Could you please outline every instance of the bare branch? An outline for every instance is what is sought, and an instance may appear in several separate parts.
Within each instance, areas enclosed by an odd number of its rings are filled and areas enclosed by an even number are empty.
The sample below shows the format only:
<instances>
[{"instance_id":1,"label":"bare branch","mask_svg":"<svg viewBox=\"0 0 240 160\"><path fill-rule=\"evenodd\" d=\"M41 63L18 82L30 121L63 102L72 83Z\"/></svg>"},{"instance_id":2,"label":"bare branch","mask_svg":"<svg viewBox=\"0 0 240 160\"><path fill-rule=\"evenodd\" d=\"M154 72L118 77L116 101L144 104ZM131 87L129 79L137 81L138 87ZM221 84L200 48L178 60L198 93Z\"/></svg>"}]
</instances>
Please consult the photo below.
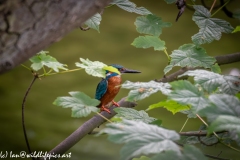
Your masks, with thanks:
<instances>
[{"instance_id":1,"label":"bare branch","mask_svg":"<svg viewBox=\"0 0 240 160\"><path fill-rule=\"evenodd\" d=\"M215 58L217 61L218 65L231 64L229 63L239 62L240 60L240 52L236 52L238 53L228 54L229 55L216 56ZM192 70L199 69L199 67L195 68L189 67L184 67L179 70L173 73L168 76L166 76L158 80L155 81L160 82L171 82L175 80L179 80L178 79L177 77L182 74L189 70Z\"/></svg>"},{"instance_id":2,"label":"bare branch","mask_svg":"<svg viewBox=\"0 0 240 160\"><path fill-rule=\"evenodd\" d=\"M188 132L180 132L179 134L182 136L199 136L197 137L202 136L207 136L207 132L205 131L200 131L202 132L198 131L190 131ZM227 131L222 131L218 132L215 132L218 134L223 133L227 133Z\"/></svg>"}]
</instances>

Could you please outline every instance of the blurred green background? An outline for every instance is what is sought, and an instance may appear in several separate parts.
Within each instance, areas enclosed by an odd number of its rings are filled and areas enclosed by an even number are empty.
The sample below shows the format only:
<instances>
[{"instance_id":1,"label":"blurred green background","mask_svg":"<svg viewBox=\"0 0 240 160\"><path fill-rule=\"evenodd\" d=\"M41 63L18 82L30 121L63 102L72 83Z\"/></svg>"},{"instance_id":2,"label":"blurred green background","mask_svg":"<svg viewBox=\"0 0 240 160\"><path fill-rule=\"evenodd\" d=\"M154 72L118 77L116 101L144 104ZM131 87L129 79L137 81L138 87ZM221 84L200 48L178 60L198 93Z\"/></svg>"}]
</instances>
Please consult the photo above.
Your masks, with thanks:
<instances>
[{"instance_id":1,"label":"blurred green background","mask_svg":"<svg viewBox=\"0 0 240 160\"><path fill-rule=\"evenodd\" d=\"M136 32L134 21L138 15L124 11L115 6L105 9L100 26L100 34L94 30L90 30L85 32L78 29L74 30L58 42L45 49L62 63L68 65L69 69L75 69L75 62L78 62L80 57L84 58L88 58L93 61L100 61L106 64L116 63L132 69L140 70L143 73L135 75L123 75L123 80L138 81L144 82L163 77L163 70L167 63L167 59L163 52L154 51L152 48L148 49L138 49L130 45L140 34ZM37 80L33 86L27 99L26 106L26 126L29 139L32 150L45 151L49 151L69 135L88 119L94 115L85 118L77 119L71 118L71 110L55 106L51 103L59 96L67 96L69 91L81 91L92 97L94 97L97 84L101 79L87 75L83 70L71 73L55 75ZM17 153L23 150L27 150L23 134L21 123L21 104L25 93L33 77L31 72L20 66L0 76L0 103L1 107L0 116L0 151L11 151ZM174 22L178 11L174 4L168 5L163 1L141 1L133 0L137 5L145 7L158 16L162 17L163 21L172 23L172 27L163 29L163 34L159 37L166 42L168 54L185 43L191 43L191 36L198 32L196 24L191 20L193 12L187 8L179 22ZM88 135L66 153L72 152L72 160L109 160L118 160L121 146L108 141L106 136L97 137ZM240 52L239 39L239 33L236 34L223 34L221 40L203 46L211 56ZM164 127L179 131L186 119L186 115L178 114L173 115L164 109L160 108L149 112L149 115L162 120ZM231 158L237 160L240 154L220 145L213 147L201 147L205 153L216 155L222 150L222 157ZM156 103L166 98L159 93L138 102L137 110L145 109L151 104ZM190 119L183 131L198 130L201 123L198 119ZM228 18L221 12L215 16L223 18L230 22L233 27L239 25L239 21ZM240 63L234 63L234 64L222 66L222 70L226 72L235 66L239 68ZM128 90L122 89L119 94L115 99L117 101L128 94ZM30 61L23 63L29 67ZM105 126L103 125L95 130L100 130ZM236 7L236 3L231 6Z\"/></svg>"}]
</instances>

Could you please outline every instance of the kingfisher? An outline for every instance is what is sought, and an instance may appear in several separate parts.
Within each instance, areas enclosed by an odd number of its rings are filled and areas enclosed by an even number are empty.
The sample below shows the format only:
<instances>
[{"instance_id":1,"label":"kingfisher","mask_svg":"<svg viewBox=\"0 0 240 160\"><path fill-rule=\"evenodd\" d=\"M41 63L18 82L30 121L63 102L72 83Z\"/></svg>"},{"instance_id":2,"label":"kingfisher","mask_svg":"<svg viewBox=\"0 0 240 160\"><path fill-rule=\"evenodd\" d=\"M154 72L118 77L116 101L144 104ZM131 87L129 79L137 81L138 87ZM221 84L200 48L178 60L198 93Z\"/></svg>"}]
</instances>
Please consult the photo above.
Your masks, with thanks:
<instances>
[{"instance_id":1,"label":"kingfisher","mask_svg":"<svg viewBox=\"0 0 240 160\"><path fill-rule=\"evenodd\" d=\"M108 105L111 101L112 103L112 104L118 107L119 107L119 104L114 101L115 96L117 95L121 87L121 83L122 79L121 78L121 74L126 73L141 73L140 71L128 69L123 67L123 66L117 64L113 64L109 66L111 66L115 68L119 71L118 73L107 70L106 71L106 78L103 78L97 86L95 97L96 100L97 98L100 102L100 104L96 107L100 108L101 111L105 111L109 113L109 114L111 113L109 109L105 106Z\"/></svg>"}]
</instances>

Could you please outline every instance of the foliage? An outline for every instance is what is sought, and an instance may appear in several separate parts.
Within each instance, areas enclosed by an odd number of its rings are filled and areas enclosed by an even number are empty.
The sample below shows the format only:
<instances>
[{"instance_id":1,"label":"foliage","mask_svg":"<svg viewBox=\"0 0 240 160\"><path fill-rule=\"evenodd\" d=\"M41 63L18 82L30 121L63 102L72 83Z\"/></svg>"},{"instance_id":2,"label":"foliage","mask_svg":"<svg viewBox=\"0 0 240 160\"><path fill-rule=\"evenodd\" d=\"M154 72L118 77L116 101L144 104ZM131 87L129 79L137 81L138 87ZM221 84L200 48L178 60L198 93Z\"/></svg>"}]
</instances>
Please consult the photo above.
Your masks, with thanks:
<instances>
[{"instance_id":1,"label":"foliage","mask_svg":"<svg viewBox=\"0 0 240 160\"><path fill-rule=\"evenodd\" d=\"M85 24L86 25L91 28L97 30L99 32L100 32L99 29L99 27L101 19L102 19L100 14L98 13L96 14L86 21Z\"/></svg>"},{"instance_id":2,"label":"foliage","mask_svg":"<svg viewBox=\"0 0 240 160\"><path fill-rule=\"evenodd\" d=\"M204 48L200 47L195 46L197 45L191 44L185 44L182 46L180 46L178 50L174 50L170 56L171 58L171 60L169 65L165 67L164 72L165 74L169 72L174 66L189 67L198 67L211 68L214 64L216 60L212 57L207 55L207 54Z\"/></svg>"},{"instance_id":3,"label":"foliage","mask_svg":"<svg viewBox=\"0 0 240 160\"><path fill-rule=\"evenodd\" d=\"M30 61L32 62L31 68L35 71L37 71L41 69L45 66L55 71L55 72L59 72L59 69L65 70L69 70L66 68L65 68L67 65L62 64L58 62L55 58L49 55L46 54L49 52L45 51L42 51L37 54L37 55L32 57L31 59L30 57Z\"/></svg>"},{"instance_id":4,"label":"foliage","mask_svg":"<svg viewBox=\"0 0 240 160\"><path fill-rule=\"evenodd\" d=\"M72 117L78 118L80 117L84 117L88 116L91 112L97 112L99 109L95 107L100 103L98 100L94 99L92 99L83 93L81 92L70 92L68 93L72 96L70 97L58 97L53 103L54 105L61 106L64 108L72 108Z\"/></svg>"},{"instance_id":5,"label":"foliage","mask_svg":"<svg viewBox=\"0 0 240 160\"><path fill-rule=\"evenodd\" d=\"M221 37L222 32L225 33L230 33L233 31L233 27L227 21L216 18L211 18L211 13L204 7L199 5L195 5L192 7L196 10L194 14L193 15L193 22L194 20L200 29L198 33L191 37L194 44L200 45L206 43L210 43L214 40L219 40Z\"/></svg>"},{"instance_id":6,"label":"foliage","mask_svg":"<svg viewBox=\"0 0 240 160\"><path fill-rule=\"evenodd\" d=\"M146 123L150 123L155 121L157 119L150 117L149 116L145 111L142 111L144 110L138 111L136 110L131 108L117 107L119 108L115 108L114 111L118 113L117 114L115 117L118 117L122 119L132 120L137 121L141 121Z\"/></svg>"},{"instance_id":7,"label":"foliage","mask_svg":"<svg viewBox=\"0 0 240 160\"><path fill-rule=\"evenodd\" d=\"M151 154L157 153L165 151L172 150L180 154L180 151L178 146L173 142L180 138L178 134L174 131L169 130L159 127L155 125L147 124L143 122L139 121L123 120L123 122L121 123L115 123L107 124L107 128L101 130L100 134L105 133L109 134L109 140L114 142L117 143L125 143L121 151L121 159L125 160L142 154L146 155Z\"/></svg>"}]
</instances>

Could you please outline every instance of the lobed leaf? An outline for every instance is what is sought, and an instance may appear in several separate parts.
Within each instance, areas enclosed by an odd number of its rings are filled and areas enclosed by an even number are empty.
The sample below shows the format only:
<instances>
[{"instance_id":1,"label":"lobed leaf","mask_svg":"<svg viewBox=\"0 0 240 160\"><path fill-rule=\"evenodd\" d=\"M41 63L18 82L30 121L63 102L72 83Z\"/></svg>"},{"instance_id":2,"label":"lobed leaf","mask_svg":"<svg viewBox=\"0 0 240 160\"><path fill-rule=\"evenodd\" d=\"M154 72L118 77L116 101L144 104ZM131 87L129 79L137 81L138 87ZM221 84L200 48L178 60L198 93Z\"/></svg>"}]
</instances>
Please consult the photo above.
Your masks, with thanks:
<instances>
[{"instance_id":1,"label":"lobed leaf","mask_svg":"<svg viewBox=\"0 0 240 160\"><path fill-rule=\"evenodd\" d=\"M174 114L180 111L185 110L189 110L190 108L189 106L180 104L175 101L171 100L164 100L166 101L162 101L158 103L150 105L148 109L146 110L149 110L161 107L166 108L166 109Z\"/></svg>"},{"instance_id":2,"label":"lobed leaf","mask_svg":"<svg viewBox=\"0 0 240 160\"><path fill-rule=\"evenodd\" d=\"M152 160L207 160L207 159L201 151L197 148L191 145L185 145L183 149L183 153L180 155L173 151L168 151L160 153L153 157Z\"/></svg>"},{"instance_id":3,"label":"lobed leaf","mask_svg":"<svg viewBox=\"0 0 240 160\"><path fill-rule=\"evenodd\" d=\"M98 112L99 109L96 106L100 103L99 101L95 99L91 99L90 97L86 95L82 92L70 92L68 93L72 96L70 97L58 97L53 103L54 105L61 106L64 108L72 108L72 117L78 118L80 117L84 117L88 116L91 112Z\"/></svg>"},{"instance_id":4,"label":"lobed leaf","mask_svg":"<svg viewBox=\"0 0 240 160\"><path fill-rule=\"evenodd\" d=\"M132 45L136 47L137 48L144 48L144 49L148 48L153 47L155 51L156 50L161 51L165 49L165 42L161 40L159 40L161 39L155 36L140 36L136 38L135 38L133 42L132 41Z\"/></svg>"},{"instance_id":5,"label":"lobed leaf","mask_svg":"<svg viewBox=\"0 0 240 160\"><path fill-rule=\"evenodd\" d=\"M167 22L163 22L161 18L155 15L150 14L146 16L142 16L138 17L137 18L134 24L136 25L136 28L139 33L149 34L155 36L159 36L162 32L162 28L165 27L170 27L171 25L171 23Z\"/></svg>"},{"instance_id":6,"label":"lobed leaf","mask_svg":"<svg viewBox=\"0 0 240 160\"><path fill-rule=\"evenodd\" d=\"M152 13L145 8L143 7L137 7L135 3L131 2L128 0L111 0L113 1L109 4L117 5L120 8L124 10L133 13L131 12L142 15L147 15Z\"/></svg>"},{"instance_id":7,"label":"lobed leaf","mask_svg":"<svg viewBox=\"0 0 240 160\"><path fill-rule=\"evenodd\" d=\"M100 14L98 13L96 13L96 14L86 21L85 24L86 25L91 28L97 30L99 32L100 32L99 29L100 22L102 19Z\"/></svg>"},{"instance_id":8,"label":"lobed leaf","mask_svg":"<svg viewBox=\"0 0 240 160\"><path fill-rule=\"evenodd\" d=\"M87 74L97 77L100 77L105 78L106 74L106 70L105 72L104 67L107 67L107 65L101 62L97 61L91 61L88 59L84 60L86 59L80 58L80 60L82 63L77 62L75 63L77 67L84 68Z\"/></svg>"},{"instance_id":9,"label":"lobed leaf","mask_svg":"<svg viewBox=\"0 0 240 160\"><path fill-rule=\"evenodd\" d=\"M116 143L125 143L125 144L121 150L120 155L121 153L121 159L124 160L136 157L142 155L154 154L165 151L171 150L177 153L177 154L181 154L178 146L173 142L179 139L179 135L174 131L169 130L153 125L147 124L143 122L140 122L128 120L123 120L122 123L115 123L107 124L107 128L103 129L100 133L106 133L109 135L108 139Z\"/></svg>"},{"instance_id":10,"label":"lobed leaf","mask_svg":"<svg viewBox=\"0 0 240 160\"><path fill-rule=\"evenodd\" d=\"M143 99L150 96L150 95L159 91L160 91L164 94L169 94L171 92L170 87L171 86L167 83L164 83L152 81L148 82L138 82L134 83L134 82L127 81L122 84L122 88L131 89L131 90L128 95L128 98L126 98L130 101L135 101Z\"/></svg>"},{"instance_id":11,"label":"lobed leaf","mask_svg":"<svg viewBox=\"0 0 240 160\"><path fill-rule=\"evenodd\" d=\"M204 92L200 90L188 81L182 80L180 81L172 82L171 85L173 90L172 91L168 96L168 99L173 100L183 105L189 105L191 106L190 111L190 113L196 114L202 109L208 106L209 105L209 101L205 98L204 93Z\"/></svg>"},{"instance_id":12,"label":"lobed leaf","mask_svg":"<svg viewBox=\"0 0 240 160\"><path fill-rule=\"evenodd\" d=\"M145 123L150 123L156 120L155 118L149 117L148 113L147 113L144 111L143 110L139 111L136 110L131 108L117 107L119 108L115 108L114 111L118 113L116 116L124 119L137 121L141 121Z\"/></svg>"},{"instance_id":13,"label":"lobed leaf","mask_svg":"<svg viewBox=\"0 0 240 160\"><path fill-rule=\"evenodd\" d=\"M210 93L214 91L219 88L219 91L223 93L234 95L240 91L240 78L236 76L232 76L230 75L226 76L215 73L209 71L203 70L195 70L193 71L188 71L178 77L181 77L186 75L190 76L194 76L194 80L196 83L201 85L206 91Z\"/></svg>"},{"instance_id":14,"label":"lobed leaf","mask_svg":"<svg viewBox=\"0 0 240 160\"><path fill-rule=\"evenodd\" d=\"M198 33L192 36L192 40L194 44L200 45L206 43L210 43L214 40L218 40L221 38L222 32L225 33L230 33L233 31L233 27L230 24L230 23L224 20L219 19L215 18L211 18L211 14L206 8L201 5L194 5L195 12L192 19L193 19L200 29Z\"/></svg>"},{"instance_id":15,"label":"lobed leaf","mask_svg":"<svg viewBox=\"0 0 240 160\"><path fill-rule=\"evenodd\" d=\"M60 63L53 57L49 55L47 55L48 51L43 51L39 52L36 56L33 56L33 57L29 59L32 63L31 67L34 71L38 71L39 70L45 66L49 68L54 70L55 72L59 72L59 69L65 70L69 70L66 68L65 68L67 65Z\"/></svg>"},{"instance_id":16,"label":"lobed leaf","mask_svg":"<svg viewBox=\"0 0 240 160\"><path fill-rule=\"evenodd\" d=\"M224 131L226 130L231 132L235 132L237 137L238 138L234 137L237 139L239 139L240 137L240 118L238 117L233 116L229 115L221 115L212 122L208 129L208 133L213 133L215 130L215 132L220 131Z\"/></svg>"},{"instance_id":17,"label":"lobed leaf","mask_svg":"<svg viewBox=\"0 0 240 160\"><path fill-rule=\"evenodd\" d=\"M169 65L165 67L164 72L165 74L171 70L174 66L189 67L198 67L211 68L214 64L216 61L216 59L214 57L208 56L204 48L200 47L195 46L197 45L191 44L185 44L181 46L180 46L178 50L174 50L170 56L171 58L170 64Z\"/></svg>"},{"instance_id":18,"label":"lobed leaf","mask_svg":"<svg viewBox=\"0 0 240 160\"><path fill-rule=\"evenodd\" d=\"M199 114L207 117L209 119L207 120L211 122L214 120L220 115L229 115L233 116L240 117L240 102L238 98L234 96L225 94L214 94L209 96L209 100L210 100L211 104L210 106L202 110Z\"/></svg>"}]
</instances>

